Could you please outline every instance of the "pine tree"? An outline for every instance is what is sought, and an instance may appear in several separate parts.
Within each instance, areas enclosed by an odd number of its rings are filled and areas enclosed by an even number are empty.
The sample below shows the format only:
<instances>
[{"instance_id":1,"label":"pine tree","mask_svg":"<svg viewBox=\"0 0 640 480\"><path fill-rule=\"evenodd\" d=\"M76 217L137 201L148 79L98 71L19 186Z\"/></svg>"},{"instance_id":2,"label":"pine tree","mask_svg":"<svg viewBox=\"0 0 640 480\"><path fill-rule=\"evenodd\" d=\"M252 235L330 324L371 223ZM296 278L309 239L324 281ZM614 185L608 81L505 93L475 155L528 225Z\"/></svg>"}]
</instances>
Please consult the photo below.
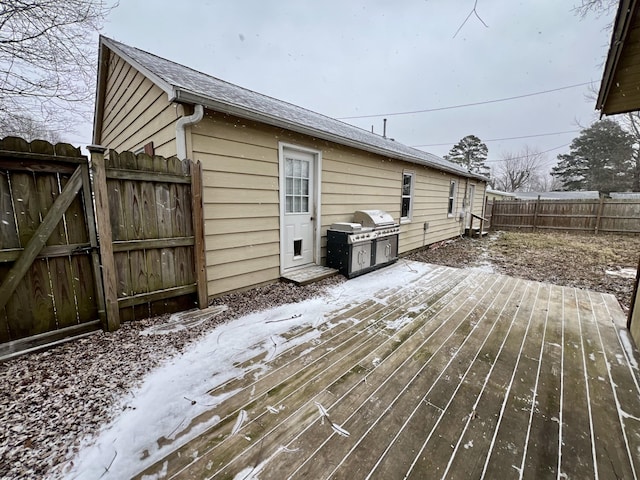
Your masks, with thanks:
<instances>
[{"instance_id":1,"label":"pine tree","mask_svg":"<svg viewBox=\"0 0 640 480\"><path fill-rule=\"evenodd\" d=\"M444 158L448 160L466 167L470 172L477 173L489 177L490 173L490 169L483 163L487 160L488 148L476 135L467 135L456 144Z\"/></svg>"},{"instance_id":2,"label":"pine tree","mask_svg":"<svg viewBox=\"0 0 640 480\"><path fill-rule=\"evenodd\" d=\"M596 190L606 193L621 191L625 191L631 188L632 180L633 137L629 134L615 121L608 119L604 119L596 122L589 127L581 131L580 135L572 141L569 153L558 155L559 164L553 168L552 173L562 184L563 190Z\"/></svg>"}]
</instances>

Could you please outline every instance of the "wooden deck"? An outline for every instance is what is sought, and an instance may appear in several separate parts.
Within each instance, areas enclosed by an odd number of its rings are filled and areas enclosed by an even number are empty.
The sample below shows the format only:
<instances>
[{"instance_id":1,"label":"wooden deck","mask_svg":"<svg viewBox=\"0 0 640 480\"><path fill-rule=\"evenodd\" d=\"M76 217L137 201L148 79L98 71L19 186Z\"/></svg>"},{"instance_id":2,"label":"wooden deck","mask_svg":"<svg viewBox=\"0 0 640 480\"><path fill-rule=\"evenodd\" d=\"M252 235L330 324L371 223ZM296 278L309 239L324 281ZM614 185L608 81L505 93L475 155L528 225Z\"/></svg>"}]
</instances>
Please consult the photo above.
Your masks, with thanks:
<instances>
[{"instance_id":1,"label":"wooden deck","mask_svg":"<svg viewBox=\"0 0 640 480\"><path fill-rule=\"evenodd\" d=\"M557 479L636 479L640 474L640 393L637 351L631 353L618 333L626 321L614 296L516 279L501 275L436 266L432 275L334 313L321 336L313 342L287 350L269 362L271 368L261 376L248 375L212 390L211 395L230 394L226 400L197 419L192 426L216 415L220 423L176 450L139 475L163 473L163 478L355 479L448 478L455 479L506 478ZM291 330L290 337L306 332ZM159 445L173 442L163 437Z\"/></svg>"}]
</instances>

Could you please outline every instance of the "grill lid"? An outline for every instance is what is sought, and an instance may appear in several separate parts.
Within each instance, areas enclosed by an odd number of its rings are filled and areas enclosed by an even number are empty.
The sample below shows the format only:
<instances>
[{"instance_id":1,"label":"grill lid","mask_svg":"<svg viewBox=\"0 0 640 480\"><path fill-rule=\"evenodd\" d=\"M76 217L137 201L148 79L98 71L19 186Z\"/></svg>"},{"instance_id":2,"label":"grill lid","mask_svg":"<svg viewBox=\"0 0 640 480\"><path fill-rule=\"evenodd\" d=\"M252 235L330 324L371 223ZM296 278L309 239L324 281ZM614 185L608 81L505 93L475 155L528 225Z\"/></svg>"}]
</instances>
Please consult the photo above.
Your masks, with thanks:
<instances>
[{"instance_id":1,"label":"grill lid","mask_svg":"<svg viewBox=\"0 0 640 480\"><path fill-rule=\"evenodd\" d=\"M330 229L331 230L350 232L360 232L362 229L362 225L358 223L338 222L331 224Z\"/></svg>"},{"instance_id":2,"label":"grill lid","mask_svg":"<svg viewBox=\"0 0 640 480\"><path fill-rule=\"evenodd\" d=\"M395 222L392 216L383 210L362 210L354 212L354 222L359 223L364 227L369 227L378 228L395 225Z\"/></svg>"}]
</instances>

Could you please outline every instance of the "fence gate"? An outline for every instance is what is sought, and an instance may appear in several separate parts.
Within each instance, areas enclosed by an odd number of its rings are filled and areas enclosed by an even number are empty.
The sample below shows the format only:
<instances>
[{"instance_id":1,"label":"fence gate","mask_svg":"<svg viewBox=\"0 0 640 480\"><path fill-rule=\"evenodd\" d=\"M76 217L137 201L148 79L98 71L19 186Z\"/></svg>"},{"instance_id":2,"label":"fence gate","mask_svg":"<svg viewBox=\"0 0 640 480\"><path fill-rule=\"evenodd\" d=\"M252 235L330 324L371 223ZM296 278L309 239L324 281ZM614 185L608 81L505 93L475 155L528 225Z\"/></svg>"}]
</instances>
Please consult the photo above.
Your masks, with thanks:
<instances>
[{"instance_id":1,"label":"fence gate","mask_svg":"<svg viewBox=\"0 0 640 480\"><path fill-rule=\"evenodd\" d=\"M121 322L199 306L207 307L207 294L202 207L202 166L191 161L114 151L105 160L102 147L90 147L91 162L71 145L35 141L28 143L21 139L10 137L0 140L0 360L9 358L16 353L50 344L99 329L116 330Z\"/></svg>"},{"instance_id":2,"label":"fence gate","mask_svg":"<svg viewBox=\"0 0 640 480\"><path fill-rule=\"evenodd\" d=\"M105 320L96 231L93 210L88 159L80 154L80 149L66 144L53 145L39 140L28 143L21 139L9 137L0 141L0 357L9 357L12 353L98 329Z\"/></svg>"},{"instance_id":3,"label":"fence gate","mask_svg":"<svg viewBox=\"0 0 640 480\"><path fill-rule=\"evenodd\" d=\"M185 160L125 152L118 153L112 150L104 161L92 151L99 231L101 235L102 261L107 305L113 305L120 319L115 322L145 318L169 311L185 310L199 305L204 308L207 304L202 213L197 207L201 204L200 179L201 165ZM112 245L112 252L103 252L106 241ZM106 278L112 272L111 278Z\"/></svg>"}]
</instances>

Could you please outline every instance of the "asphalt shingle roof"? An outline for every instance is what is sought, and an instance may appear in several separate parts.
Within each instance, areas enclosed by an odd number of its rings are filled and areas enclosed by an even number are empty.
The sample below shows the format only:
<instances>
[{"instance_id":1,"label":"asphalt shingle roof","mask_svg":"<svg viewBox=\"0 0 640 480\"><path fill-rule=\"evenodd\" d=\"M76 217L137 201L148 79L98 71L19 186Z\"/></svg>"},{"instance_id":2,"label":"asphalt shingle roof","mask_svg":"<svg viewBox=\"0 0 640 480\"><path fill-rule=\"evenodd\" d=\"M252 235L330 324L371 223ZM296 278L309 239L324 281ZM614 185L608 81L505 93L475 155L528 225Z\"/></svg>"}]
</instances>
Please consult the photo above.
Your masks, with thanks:
<instances>
[{"instance_id":1,"label":"asphalt shingle roof","mask_svg":"<svg viewBox=\"0 0 640 480\"><path fill-rule=\"evenodd\" d=\"M247 115L260 117L263 122L280 126L284 124L292 130L304 133L312 133L321 138L379 153L385 154L390 157L425 165L459 175L485 180L481 175L471 173L461 166L432 154L415 149L340 121L303 108L238 86L131 46L126 45L106 37L101 37L101 43L136 67L167 92L170 98L190 103L200 102L205 106L223 111L225 106L229 108L226 112L242 116L243 112ZM185 97L189 98L190 102L185 101Z\"/></svg>"}]
</instances>

